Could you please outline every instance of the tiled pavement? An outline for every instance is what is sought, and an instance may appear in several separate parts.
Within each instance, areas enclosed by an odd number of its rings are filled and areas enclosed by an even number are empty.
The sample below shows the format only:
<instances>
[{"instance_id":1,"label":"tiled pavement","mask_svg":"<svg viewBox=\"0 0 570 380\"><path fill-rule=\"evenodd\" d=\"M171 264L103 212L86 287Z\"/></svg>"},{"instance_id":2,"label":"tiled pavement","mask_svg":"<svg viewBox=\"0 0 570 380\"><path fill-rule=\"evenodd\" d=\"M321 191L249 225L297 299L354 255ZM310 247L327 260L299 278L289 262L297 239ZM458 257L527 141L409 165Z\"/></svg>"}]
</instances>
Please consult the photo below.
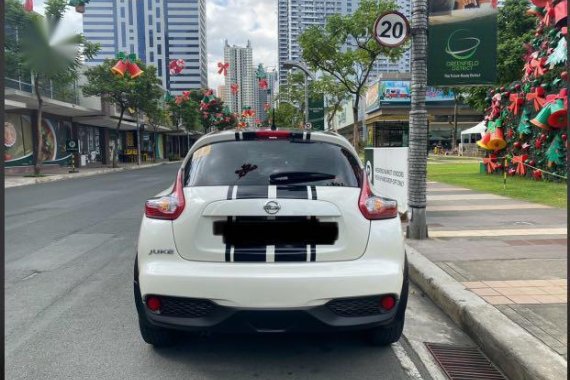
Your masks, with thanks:
<instances>
[{"instance_id":1,"label":"tiled pavement","mask_svg":"<svg viewBox=\"0 0 570 380\"><path fill-rule=\"evenodd\" d=\"M481 193L440 183L428 182L428 219L430 240L407 242L470 290L495 307L565 358L567 357L567 263L567 225L566 210L530 203L490 194Z\"/></svg>"}]
</instances>

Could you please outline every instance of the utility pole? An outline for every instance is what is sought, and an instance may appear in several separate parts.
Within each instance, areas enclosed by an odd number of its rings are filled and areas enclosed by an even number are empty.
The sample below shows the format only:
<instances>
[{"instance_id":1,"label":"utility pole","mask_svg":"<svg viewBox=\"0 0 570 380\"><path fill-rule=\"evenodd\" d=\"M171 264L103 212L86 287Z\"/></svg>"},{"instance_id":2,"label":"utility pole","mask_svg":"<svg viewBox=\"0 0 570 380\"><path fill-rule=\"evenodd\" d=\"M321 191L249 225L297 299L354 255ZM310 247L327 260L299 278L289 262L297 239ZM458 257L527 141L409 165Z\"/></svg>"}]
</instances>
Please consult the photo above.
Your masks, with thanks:
<instances>
[{"instance_id":1,"label":"utility pole","mask_svg":"<svg viewBox=\"0 0 570 380\"><path fill-rule=\"evenodd\" d=\"M304 72L304 77L305 105L305 123L308 123L309 121L309 107L308 84L308 76L306 72Z\"/></svg>"},{"instance_id":2,"label":"utility pole","mask_svg":"<svg viewBox=\"0 0 570 380\"><path fill-rule=\"evenodd\" d=\"M410 220L407 230L407 239L426 239L428 236L426 216L426 207L427 145L427 111L425 107L425 101L427 82L427 44L428 10L427 0L412 0L412 7L412 79L411 86L412 90L411 107L409 122L409 136L408 171L409 175L408 196L408 201Z\"/></svg>"}]
</instances>

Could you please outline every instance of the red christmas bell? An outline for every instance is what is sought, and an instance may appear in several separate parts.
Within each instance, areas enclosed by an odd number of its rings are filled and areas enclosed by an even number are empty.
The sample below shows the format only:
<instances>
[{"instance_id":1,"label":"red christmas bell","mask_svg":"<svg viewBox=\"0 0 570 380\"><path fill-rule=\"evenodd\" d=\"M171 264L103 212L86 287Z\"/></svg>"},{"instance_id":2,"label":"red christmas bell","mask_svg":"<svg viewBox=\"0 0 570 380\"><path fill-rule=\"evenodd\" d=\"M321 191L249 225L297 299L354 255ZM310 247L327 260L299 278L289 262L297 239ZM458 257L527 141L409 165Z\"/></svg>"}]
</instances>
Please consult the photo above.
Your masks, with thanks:
<instances>
[{"instance_id":1,"label":"red christmas bell","mask_svg":"<svg viewBox=\"0 0 570 380\"><path fill-rule=\"evenodd\" d=\"M488 149L494 150L496 151L505 148L506 144L506 142L503 135L502 128L496 128L491 134L489 141L487 144Z\"/></svg>"},{"instance_id":2,"label":"red christmas bell","mask_svg":"<svg viewBox=\"0 0 570 380\"><path fill-rule=\"evenodd\" d=\"M143 74L143 70L141 70L139 66L135 63L129 62L127 65L127 69L129 74L132 79L136 78L141 75Z\"/></svg>"},{"instance_id":3,"label":"red christmas bell","mask_svg":"<svg viewBox=\"0 0 570 380\"><path fill-rule=\"evenodd\" d=\"M25 11L30 12L34 11L33 10L33 0L25 0L24 5L23 7Z\"/></svg>"},{"instance_id":4,"label":"red christmas bell","mask_svg":"<svg viewBox=\"0 0 570 380\"><path fill-rule=\"evenodd\" d=\"M489 143L491 135L490 133L485 133L484 135L483 133L482 139L476 142L479 147L486 150L490 150L492 148L489 148L487 144Z\"/></svg>"},{"instance_id":5,"label":"red christmas bell","mask_svg":"<svg viewBox=\"0 0 570 380\"><path fill-rule=\"evenodd\" d=\"M565 25L567 21L567 0L563 0L556 4L554 8L554 12L555 26L559 28Z\"/></svg>"},{"instance_id":6,"label":"red christmas bell","mask_svg":"<svg viewBox=\"0 0 570 380\"><path fill-rule=\"evenodd\" d=\"M128 68L126 63L122 60L119 60L111 69L111 70L114 74L123 77Z\"/></svg>"},{"instance_id":7,"label":"red christmas bell","mask_svg":"<svg viewBox=\"0 0 570 380\"><path fill-rule=\"evenodd\" d=\"M550 107L550 114L548 118L548 124L555 128L562 128L566 127L568 118L568 111L564 104L564 101L561 99L557 99Z\"/></svg>"}]
</instances>

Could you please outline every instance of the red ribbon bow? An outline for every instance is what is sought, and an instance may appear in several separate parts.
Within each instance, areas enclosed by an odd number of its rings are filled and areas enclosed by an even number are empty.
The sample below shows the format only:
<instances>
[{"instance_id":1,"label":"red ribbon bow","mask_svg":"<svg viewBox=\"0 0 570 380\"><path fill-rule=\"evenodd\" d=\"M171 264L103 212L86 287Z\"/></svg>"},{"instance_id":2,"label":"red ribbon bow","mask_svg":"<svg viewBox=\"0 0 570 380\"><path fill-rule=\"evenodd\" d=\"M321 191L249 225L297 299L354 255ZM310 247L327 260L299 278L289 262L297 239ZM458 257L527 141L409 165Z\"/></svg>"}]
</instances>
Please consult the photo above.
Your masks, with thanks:
<instances>
[{"instance_id":1,"label":"red ribbon bow","mask_svg":"<svg viewBox=\"0 0 570 380\"><path fill-rule=\"evenodd\" d=\"M526 94L526 100L532 100L534 105L535 110L538 111L543 107L546 102L546 98L544 97L545 93L545 90L541 87L537 87L534 92Z\"/></svg>"},{"instance_id":2,"label":"red ribbon bow","mask_svg":"<svg viewBox=\"0 0 570 380\"><path fill-rule=\"evenodd\" d=\"M486 165L488 174L491 174L497 169L498 165L496 162L497 158L496 155L492 154L485 158L483 158L483 162L485 166Z\"/></svg>"},{"instance_id":3,"label":"red ribbon bow","mask_svg":"<svg viewBox=\"0 0 570 380\"><path fill-rule=\"evenodd\" d=\"M517 156L513 156L512 163L517 164L516 171L515 173L519 175L524 176L526 175L526 168L524 162L528 159L528 155L524 154L524 155Z\"/></svg>"},{"instance_id":4,"label":"red ribbon bow","mask_svg":"<svg viewBox=\"0 0 570 380\"><path fill-rule=\"evenodd\" d=\"M545 103L550 103L554 102L559 99L562 99L567 110L568 106L568 92L567 88L562 88L558 94L552 94L547 96L545 100Z\"/></svg>"},{"instance_id":5,"label":"red ribbon bow","mask_svg":"<svg viewBox=\"0 0 570 380\"><path fill-rule=\"evenodd\" d=\"M545 64L547 59L546 57L542 57L540 58L534 58L530 61L530 65L532 69L532 72L535 78L537 78L543 75L544 75L547 70L545 66Z\"/></svg>"},{"instance_id":6,"label":"red ribbon bow","mask_svg":"<svg viewBox=\"0 0 570 380\"><path fill-rule=\"evenodd\" d=\"M229 67L229 63L226 63L218 62L218 69L219 67L218 74L224 73L222 74L225 76L227 76L227 71Z\"/></svg>"},{"instance_id":7,"label":"red ribbon bow","mask_svg":"<svg viewBox=\"0 0 570 380\"><path fill-rule=\"evenodd\" d=\"M521 110L521 108L524 103L524 98L525 98L523 93L516 93L510 95L509 99L511 103L508 108L513 114L518 115Z\"/></svg>"},{"instance_id":8,"label":"red ribbon bow","mask_svg":"<svg viewBox=\"0 0 570 380\"><path fill-rule=\"evenodd\" d=\"M552 1L548 0L545 5L544 8L544 15L541 21L541 23L545 26L549 26L554 18L554 8L552 5Z\"/></svg>"},{"instance_id":9,"label":"red ribbon bow","mask_svg":"<svg viewBox=\"0 0 570 380\"><path fill-rule=\"evenodd\" d=\"M230 86L232 94L234 94L234 95L238 93L239 87L238 85L234 83L235 84L231 84L231 86Z\"/></svg>"}]
</instances>

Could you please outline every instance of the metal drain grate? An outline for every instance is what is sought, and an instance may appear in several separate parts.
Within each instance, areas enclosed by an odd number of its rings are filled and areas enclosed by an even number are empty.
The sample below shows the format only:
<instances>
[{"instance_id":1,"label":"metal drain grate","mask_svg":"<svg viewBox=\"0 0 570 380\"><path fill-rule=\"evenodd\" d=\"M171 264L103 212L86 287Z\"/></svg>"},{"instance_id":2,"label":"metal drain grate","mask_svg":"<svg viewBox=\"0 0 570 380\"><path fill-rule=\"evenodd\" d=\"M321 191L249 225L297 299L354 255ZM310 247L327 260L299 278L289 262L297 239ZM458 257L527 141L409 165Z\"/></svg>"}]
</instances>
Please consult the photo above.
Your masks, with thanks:
<instances>
[{"instance_id":1,"label":"metal drain grate","mask_svg":"<svg viewBox=\"0 0 570 380\"><path fill-rule=\"evenodd\" d=\"M505 380L506 379L481 351L475 347L461 347L452 345L429 343L424 343L439 365L443 370L450 380Z\"/></svg>"}]
</instances>

